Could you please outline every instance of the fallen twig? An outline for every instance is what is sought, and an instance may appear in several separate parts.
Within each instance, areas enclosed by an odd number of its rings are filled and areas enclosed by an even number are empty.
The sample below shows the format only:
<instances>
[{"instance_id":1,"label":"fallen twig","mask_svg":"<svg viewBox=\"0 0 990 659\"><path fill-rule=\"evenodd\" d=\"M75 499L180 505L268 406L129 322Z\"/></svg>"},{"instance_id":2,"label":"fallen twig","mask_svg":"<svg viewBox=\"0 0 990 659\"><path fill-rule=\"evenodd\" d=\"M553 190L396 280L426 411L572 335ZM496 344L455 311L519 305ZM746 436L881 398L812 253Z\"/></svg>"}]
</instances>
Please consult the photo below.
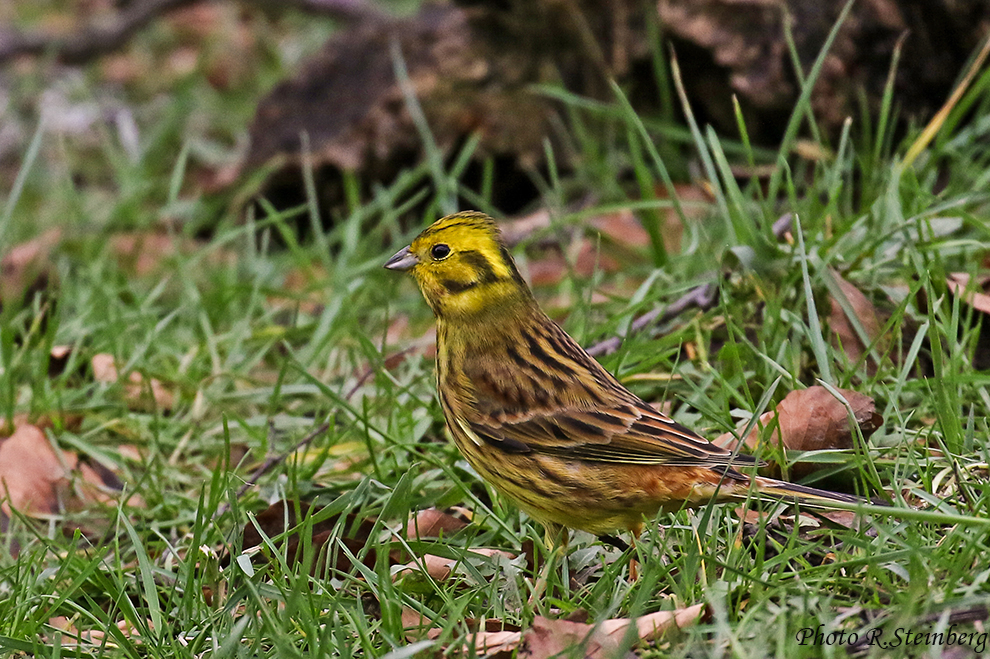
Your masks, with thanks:
<instances>
[{"instance_id":1,"label":"fallen twig","mask_svg":"<svg viewBox=\"0 0 990 659\"><path fill-rule=\"evenodd\" d=\"M663 309L657 307L634 319L626 336L641 331L651 324L655 323L660 324L668 321L690 308L696 308L704 311L713 307L718 298L716 285L712 282L697 286L683 296ZM607 355L613 353L618 349L625 337L614 336L592 345L586 350L591 356ZM772 227L772 232L779 241L790 231L795 217L790 213L786 213L776 220Z\"/></svg>"},{"instance_id":2,"label":"fallen twig","mask_svg":"<svg viewBox=\"0 0 990 659\"><path fill-rule=\"evenodd\" d=\"M689 308L694 307L703 310L711 308L717 300L717 286L710 282L696 287L665 308L657 307L634 319L629 329L629 334L641 331L647 326L653 323L663 323L677 316ZM587 352L592 356L605 355L616 352L625 337L615 336L599 342L588 348Z\"/></svg>"}]
</instances>

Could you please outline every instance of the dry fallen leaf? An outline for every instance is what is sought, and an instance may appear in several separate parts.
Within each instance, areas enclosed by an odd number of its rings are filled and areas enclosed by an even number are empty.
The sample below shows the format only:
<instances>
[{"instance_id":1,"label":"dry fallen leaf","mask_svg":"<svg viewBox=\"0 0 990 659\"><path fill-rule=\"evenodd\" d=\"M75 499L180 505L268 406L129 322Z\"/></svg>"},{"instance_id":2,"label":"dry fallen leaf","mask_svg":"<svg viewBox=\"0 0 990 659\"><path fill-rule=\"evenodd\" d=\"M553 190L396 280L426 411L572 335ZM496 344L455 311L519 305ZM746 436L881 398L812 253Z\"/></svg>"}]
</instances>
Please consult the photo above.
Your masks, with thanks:
<instances>
[{"instance_id":1,"label":"dry fallen leaf","mask_svg":"<svg viewBox=\"0 0 990 659\"><path fill-rule=\"evenodd\" d=\"M990 280L990 276L978 278L974 283L970 291L970 276L966 273L950 273L947 279L947 286L952 293L958 296L963 296L964 301L976 310L984 314L990 315Z\"/></svg>"},{"instance_id":2,"label":"dry fallen leaf","mask_svg":"<svg viewBox=\"0 0 990 659\"><path fill-rule=\"evenodd\" d=\"M47 287L49 277L53 274L50 266L52 261L51 254L62 238L61 229L52 229L29 241L16 245L8 250L0 259L0 301L20 301L28 290Z\"/></svg>"},{"instance_id":3,"label":"dry fallen leaf","mask_svg":"<svg viewBox=\"0 0 990 659\"><path fill-rule=\"evenodd\" d=\"M851 309L871 344L880 336L884 323L874 306L861 291L834 271L830 271L846 299ZM855 363L863 356L867 349L839 301L833 297L831 301L831 310L829 318L829 325L832 331L832 343L836 348L840 348L846 353L850 362ZM875 373L877 365L871 360L867 366L871 374ZM887 351L883 345L877 347L881 354Z\"/></svg>"},{"instance_id":4,"label":"dry fallen leaf","mask_svg":"<svg viewBox=\"0 0 990 659\"><path fill-rule=\"evenodd\" d=\"M11 436L0 441L0 517L6 522L15 510L26 516L43 516L63 514L67 511L77 511L94 502L111 504L122 489L122 483L114 473L100 463L81 460L76 453L54 449L43 430L35 425L26 424L18 426ZM87 519L85 528L77 524L66 529L79 528L88 536L101 532L101 519ZM141 498L134 496L128 501L128 505L141 505Z\"/></svg>"},{"instance_id":5,"label":"dry fallen leaf","mask_svg":"<svg viewBox=\"0 0 990 659\"><path fill-rule=\"evenodd\" d=\"M947 279L948 288L957 297L961 296L964 302L985 316L990 316L990 276L979 277L975 282L971 282L968 273L951 273ZM978 370L990 370L990 318L984 318L973 359L973 367Z\"/></svg>"},{"instance_id":6,"label":"dry fallen leaf","mask_svg":"<svg viewBox=\"0 0 990 659\"><path fill-rule=\"evenodd\" d=\"M31 425L22 425L9 437L0 444L0 498L5 500L0 508L9 516L12 508L25 515L56 514L66 507L64 499L68 496L69 472L75 466L78 459L75 455L63 452L57 455L41 428Z\"/></svg>"},{"instance_id":7,"label":"dry fallen leaf","mask_svg":"<svg viewBox=\"0 0 990 659\"><path fill-rule=\"evenodd\" d=\"M545 229L551 226L551 218L549 210L545 209L539 209L531 214L521 217L501 222L500 226L504 240L510 245L515 245L528 237L537 231Z\"/></svg>"},{"instance_id":8,"label":"dry fallen leaf","mask_svg":"<svg viewBox=\"0 0 990 659\"><path fill-rule=\"evenodd\" d=\"M111 235L108 242L109 248L123 271L139 277L173 274L175 257L191 255L203 249L204 244L192 238L166 231L158 230L143 232L121 233ZM238 256L235 250L211 247L206 255L205 262L212 264L231 266L237 262Z\"/></svg>"},{"instance_id":9,"label":"dry fallen leaf","mask_svg":"<svg viewBox=\"0 0 990 659\"><path fill-rule=\"evenodd\" d=\"M706 217L714 200L710 191L703 186L689 183L675 183L674 188L685 218L690 221L700 221ZM665 248L668 253L680 253L684 228L681 218L676 209L672 205L663 212L663 222L660 228L660 232L663 239ZM671 198L666 186L658 184L655 189L655 193L658 199L662 200Z\"/></svg>"},{"instance_id":10,"label":"dry fallen leaf","mask_svg":"<svg viewBox=\"0 0 990 659\"><path fill-rule=\"evenodd\" d=\"M580 277L587 278L598 272L617 272L621 267L616 259L602 251L598 242L583 236L575 239L568 249L568 258L557 248L548 248L539 256L529 260L526 269L530 283L535 287L552 286L557 284L568 276L572 270L568 263L573 263L573 272Z\"/></svg>"},{"instance_id":11,"label":"dry fallen leaf","mask_svg":"<svg viewBox=\"0 0 990 659\"><path fill-rule=\"evenodd\" d=\"M588 222L592 227L613 243L632 248L644 248L651 244L650 236L630 209L621 209L614 212L594 217Z\"/></svg>"},{"instance_id":12,"label":"dry fallen leaf","mask_svg":"<svg viewBox=\"0 0 990 659\"><path fill-rule=\"evenodd\" d=\"M502 650L501 646L505 646L506 650L510 652L518 643L520 635L520 627L494 618L485 618L481 620L473 618L467 618L463 622L469 629L473 630L471 637L476 648L488 648L492 650L483 656L493 656ZM407 640L411 642L415 642L424 639L437 639L442 633L442 629L433 625L431 620L418 612L408 607L403 607L401 617ZM482 649L474 654L483 653Z\"/></svg>"},{"instance_id":13,"label":"dry fallen leaf","mask_svg":"<svg viewBox=\"0 0 990 659\"><path fill-rule=\"evenodd\" d=\"M467 526L468 522L435 508L418 511L406 526L406 537L410 539L437 538L450 535Z\"/></svg>"},{"instance_id":14,"label":"dry fallen leaf","mask_svg":"<svg viewBox=\"0 0 990 659\"><path fill-rule=\"evenodd\" d=\"M166 270L165 261L179 254L192 254L197 247L196 242L184 237L162 232L135 232L113 234L109 240L109 247L123 271L141 277Z\"/></svg>"},{"instance_id":15,"label":"dry fallen leaf","mask_svg":"<svg viewBox=\"0 0 990 659\"><path fill-rule=\"evenodd\" d=\"M133 370L128 376L127 381L124 385L124 397L132 409L145 410L149 408L149 403L153 401L156 408L160 411L171 411L175 405L175 394L166 388L159 380L152 378L146 382L142 374ZM95 381L104 383L113 384L119 382L119 375L113 355L100 353L93 356L91 364Z\"/></svg>"},{"instance_id":16,"label":"dry fallen leaf","mask_svg":"<svg viewBox=\"0 0 990 659\"><path fill-rule=\"evenodd\" d=\"M845 405L824 387L815 385L804 390L792 391L777 405L776 409L760 416L759 421L743 440L748 447L755 449L760 443L761 429L772 425L776 418L780 427L775 427L768 441L775 444L782 444L787 450L810 451L830 449L848 449L853 447L853 434ZM837 389L850 405L855 421L866 439L884 422L882 416L876 412L874 399L857 392L843 389ZM736 441L732 433L725 433L714 441L717 445L734 449ZM800 463L795 474L805 475L815 470L818 466L811 463Z\"/></svg>"},{"instance_id":17,"label":"dry fallen leaf","mask_svg":"<svg viewBox=\"0 0 990 659\"><path fill-rule=\"evenodd\" d=\"M83 420L83 414L70 413L50 412L45 414L25 413L17 413L9 420L4 417L0 417L0 438L10 436L16 428L27 425L33 425L42 430L51 429L63 429L75 432L81 428Z\"/></svg>"},{"instance_id":18,"label":"dry fallen leaf","mask_svg":"<svg viewBox=\"0 0 990 659\"><path fill-rule=\"evenodd\" d=\"M548 659L552 657L565 656L577 646L583 646L583 656L591 659L616 657L626 633L631 625L635 626L635 638L644 641L655 640L671 629L680 629L695 623L705 611L705 605L700 604L675 611L661 611L634 619L609 619L597 626L565 620L553 620L537 617L531 628L522 633L517 657L521 659Z\"/></svg>"},{"instance_id":19,"label":"dry fallen leaf","mask_svg":"<svg viewBox=\"0 0 990 659\"><path fill-rule=\"evenodd\" d=\"M276 309L298 310L307 315L314 316L321 314L326 301L331 294L326 285L329 276L321 265L308 265L290 270L286 275L282 285L278 290L277 294L269 294L268 299L269 304Z\"/></svg>"},{"instance_id":20,"label":"dry fallen leaf","mask_svg":"<svg viewBox=\"0 0 990 659\"><path fill-rule=\"evenodd\" d=\"M462 652L470 656L540 659L575 656L571 654L577 647L582 646L582 656L591 659L610 659L615 656L629 628L634 625L636 639L640 641L654 641L673 629L682 629L692 625L706 615L706 605L701 604L681 609L651 613L637 618L610 619L596 625L564 619L553 620L537 616L529 629L519 630L494 619L485 620L485 629L477 629L466 642ZM409 641L438 638L443 631L432 624L430 619L405 606L402 612L402 622ZM472 629L477 627L477 621L468 621Z\"/></svg>"},{"instance_id":21,"label":"dry fallen leaf","mask_svg":"<svg viewBox=\"0 0 990 659\"><path fill-rule=\"evenodd\" d=\"M435 580L444 581L450 577L454 569L461 561L457 559L446 558L430 554L424 554L420 561L412 561L397 569L394 574L395 579L403 574L416 571L424 571ZM489 557L501 556L510 560L516 557L512 554L499 550L484 548L473 548L468 551L479 556Z\"/></svg>"}]
</instances>

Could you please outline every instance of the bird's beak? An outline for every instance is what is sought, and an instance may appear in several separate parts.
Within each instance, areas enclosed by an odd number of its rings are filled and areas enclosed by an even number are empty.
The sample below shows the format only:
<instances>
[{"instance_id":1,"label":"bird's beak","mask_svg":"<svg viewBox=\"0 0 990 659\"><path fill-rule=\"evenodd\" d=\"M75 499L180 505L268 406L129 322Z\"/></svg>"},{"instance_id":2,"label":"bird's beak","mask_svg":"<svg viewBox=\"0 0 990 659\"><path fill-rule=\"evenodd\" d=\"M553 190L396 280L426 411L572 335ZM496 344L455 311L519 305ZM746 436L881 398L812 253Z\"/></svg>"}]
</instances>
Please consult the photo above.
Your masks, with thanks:
<instances>
[{"instance_id":1,"label":"bird's beak","mask_svg":"<svg viewBox=\"0 0 990 659\"><path fill-rule=\"evenodd\" d=\"M401 271L407 271L419 263L418 257L410 251L410 247L406 246L390 258L383 266L387 269Z\"/></svg>"}]
</instances>

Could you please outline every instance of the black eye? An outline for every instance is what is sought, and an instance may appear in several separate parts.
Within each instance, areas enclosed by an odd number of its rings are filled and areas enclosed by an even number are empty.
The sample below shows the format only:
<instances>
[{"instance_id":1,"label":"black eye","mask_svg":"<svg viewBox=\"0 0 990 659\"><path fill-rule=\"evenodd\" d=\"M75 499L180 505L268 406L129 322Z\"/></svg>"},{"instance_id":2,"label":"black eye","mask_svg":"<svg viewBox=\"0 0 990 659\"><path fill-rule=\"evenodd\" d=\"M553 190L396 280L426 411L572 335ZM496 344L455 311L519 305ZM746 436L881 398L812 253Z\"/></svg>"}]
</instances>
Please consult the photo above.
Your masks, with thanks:
<instances>
[{"instance_id":1,"label":"black eye","mask_svg":"<svg viewBox=\"0 0 990 659\"><path fill-rule=\"evenodd\" d=\"M436 260L440 260L444 259L450 255L451 251L448 245L441 243L434 245L431 249L431 256Z\"/></svg>"}]
</instances>

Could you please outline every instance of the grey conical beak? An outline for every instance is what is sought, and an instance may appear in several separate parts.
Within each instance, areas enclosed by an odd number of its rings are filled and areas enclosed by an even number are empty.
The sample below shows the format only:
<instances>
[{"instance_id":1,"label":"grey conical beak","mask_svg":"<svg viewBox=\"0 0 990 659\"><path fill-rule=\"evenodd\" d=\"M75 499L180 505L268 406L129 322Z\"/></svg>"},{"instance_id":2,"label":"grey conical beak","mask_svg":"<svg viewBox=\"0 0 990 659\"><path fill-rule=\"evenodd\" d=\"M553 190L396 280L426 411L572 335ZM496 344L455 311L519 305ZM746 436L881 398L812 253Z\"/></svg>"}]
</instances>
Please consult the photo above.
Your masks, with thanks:
<instances>
[{"instance_id":1,"label":"grey conical beak","mask_svg":"<svg viewBox=\"0 0 990 659\"><path fill-rule=\"evenodd\" d=\"M410 247L406 246L390 258L384 265L386 269L401 271L407 271L416 265L419 261L418 257L410 251Z\"/></svg>"}]
</instances>

